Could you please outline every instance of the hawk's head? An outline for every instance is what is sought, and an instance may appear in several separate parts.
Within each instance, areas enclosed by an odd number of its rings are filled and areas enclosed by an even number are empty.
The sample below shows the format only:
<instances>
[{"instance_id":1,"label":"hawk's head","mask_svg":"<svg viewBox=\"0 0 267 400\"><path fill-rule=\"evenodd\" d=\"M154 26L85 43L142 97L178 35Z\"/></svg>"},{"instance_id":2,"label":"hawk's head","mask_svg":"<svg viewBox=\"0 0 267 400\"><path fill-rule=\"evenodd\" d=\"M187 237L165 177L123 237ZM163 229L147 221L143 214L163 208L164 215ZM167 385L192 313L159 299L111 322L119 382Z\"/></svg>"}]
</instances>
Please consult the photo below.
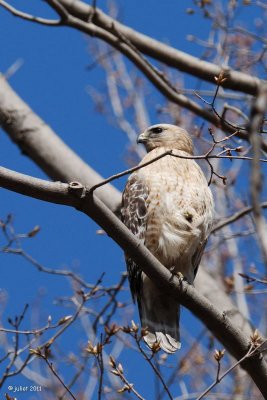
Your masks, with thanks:
<instances>
[{"instance_id":1,"label":"hawk's head","mask_svg":"<svg viewBox=\"0 0 267 400\"><path fill-rule=\"evenodd\" d=\"M175 149L187 152L191 155L193 154L193 144L191 139L188 133L184 129L174 125L168 124L159 124L148 127L143 133L138 136L137 143L143 143L145 146L148 152L158 147L164 147L168 149Z\"/></svg>"}]
</instances>

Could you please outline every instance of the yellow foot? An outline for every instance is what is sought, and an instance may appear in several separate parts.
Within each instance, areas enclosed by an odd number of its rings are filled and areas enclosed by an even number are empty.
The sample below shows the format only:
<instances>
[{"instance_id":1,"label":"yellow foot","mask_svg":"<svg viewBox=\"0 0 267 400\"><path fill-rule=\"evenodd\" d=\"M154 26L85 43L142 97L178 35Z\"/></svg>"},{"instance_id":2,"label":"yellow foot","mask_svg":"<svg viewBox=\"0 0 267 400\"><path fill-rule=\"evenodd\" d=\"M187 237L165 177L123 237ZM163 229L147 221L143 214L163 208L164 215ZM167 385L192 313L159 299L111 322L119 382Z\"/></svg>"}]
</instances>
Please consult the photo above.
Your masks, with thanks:
<instances>
[{"instance_id":1,"label":"yellow foot","mask_svg":"<svg viewBox=\"0 0 267 400\"><path fill-rule=\"evenodd\" d=\"M175 268L174 266L170 268L170 272L175 276L177 277L180 283L186 279L182 273L178 271L179 272L175 272Z\"/></svg>"},{"instance_id":2,"label":"yellow foot","mask_svg":"<svg viewBox=\"0 0 267 400\"><path fill-rule=\"evenodd\" d=\"M180 283L182 283L185 279L184 275L180 272L178 272L174 275L176 275Z\"/></svg>"}]
</instances>

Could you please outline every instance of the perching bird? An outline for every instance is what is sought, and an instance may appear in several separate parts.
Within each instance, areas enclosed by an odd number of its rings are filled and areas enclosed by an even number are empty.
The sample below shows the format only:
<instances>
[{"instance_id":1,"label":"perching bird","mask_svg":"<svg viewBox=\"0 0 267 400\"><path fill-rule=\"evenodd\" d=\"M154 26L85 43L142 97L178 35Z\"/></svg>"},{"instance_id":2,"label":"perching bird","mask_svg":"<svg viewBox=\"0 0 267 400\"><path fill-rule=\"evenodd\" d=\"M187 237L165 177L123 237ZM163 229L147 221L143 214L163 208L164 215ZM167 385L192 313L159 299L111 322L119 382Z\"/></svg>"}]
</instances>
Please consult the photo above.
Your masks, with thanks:
<instances>
[{"instance_id":1,"label":"perching bird","mask_svg":"<svg viewBox=\"0 0 267 400\"><path fill-rule=\"evenodd\" d=\"M194 160L167 155L131 174L124 189L121 214L123 222L145 245L158 260L175 274L181 273L191 285L194 281L200 261L213 222L213 198L205 177L201 169ZM143 338L150 348L156 341L163 350L169 353L173 353L180 348L179 317L180 305L172 296L160 291L156 285L148 278L138 265L126 255L126 260L131 291L134 299L137 300L142 327L147 328L148 334ZM173 154L191 158L193 154L193 146L191 138L185 130L177 126L166 124L159 124L150 127L140 134L137 141L144 144L148 153L143 159L140 164L150 161L168 150L172 150Z\"/></svg>"}]
</instances>

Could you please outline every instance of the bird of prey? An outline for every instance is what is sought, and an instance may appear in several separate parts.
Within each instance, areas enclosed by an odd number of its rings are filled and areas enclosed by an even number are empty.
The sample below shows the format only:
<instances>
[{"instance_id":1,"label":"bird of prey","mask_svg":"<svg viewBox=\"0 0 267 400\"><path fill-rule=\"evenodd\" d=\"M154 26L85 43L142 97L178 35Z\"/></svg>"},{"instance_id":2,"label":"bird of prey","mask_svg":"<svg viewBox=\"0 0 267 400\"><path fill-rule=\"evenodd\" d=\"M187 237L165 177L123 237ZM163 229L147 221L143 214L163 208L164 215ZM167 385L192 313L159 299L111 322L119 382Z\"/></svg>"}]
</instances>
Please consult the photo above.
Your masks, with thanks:
<instances>
[{"instance_id":1,"label":"bird of prey","mask_svg":"<svg viewBox=\"0 0 267 400\"><path fill-rule=\"evenodd\" d=\"M137 141L145 145L147 153L140 164L150 161L168 150L172 150L172 155L165 156L131 174L127 182L123 195L121 214L122 220L132 233L137 236L158 260L175 274L181 274L191 284L193 283L207 239L211 229L213 218L213 198L202 170L192 158L193 154L193 145L189 134L182 128L168 124L158 124L150 127L140 134ZM150 280L138 265L125 254L130 286L134 301L137 300L142 327L148 332L144 339L146 343L150 348L157 342L166 353L174 353L181 346L180 342L179 323L180 305L174 297L160 290L155 283Z\"/></svg>"}]
</instances>

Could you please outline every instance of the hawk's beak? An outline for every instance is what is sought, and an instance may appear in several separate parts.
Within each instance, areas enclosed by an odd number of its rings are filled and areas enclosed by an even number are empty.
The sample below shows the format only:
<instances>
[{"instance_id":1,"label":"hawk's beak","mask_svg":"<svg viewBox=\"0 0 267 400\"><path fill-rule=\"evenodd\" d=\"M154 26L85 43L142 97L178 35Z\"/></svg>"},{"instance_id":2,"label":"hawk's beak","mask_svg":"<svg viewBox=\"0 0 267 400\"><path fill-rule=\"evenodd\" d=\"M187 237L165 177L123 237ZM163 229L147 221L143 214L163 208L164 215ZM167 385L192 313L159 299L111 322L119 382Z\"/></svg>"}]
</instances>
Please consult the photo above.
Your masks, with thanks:
<instances>
[{"instance_id":1,"label":"hawk's beak","mask_svg":"<svg viewBox=\"0 0 267 400\"><path fill-rule=\"evenodd\" d=\"M137 143L145 143L148 139L147 134L146 136L145 132L144 132L140 134L137 139Z\"/></svg>"}]
</instances>

